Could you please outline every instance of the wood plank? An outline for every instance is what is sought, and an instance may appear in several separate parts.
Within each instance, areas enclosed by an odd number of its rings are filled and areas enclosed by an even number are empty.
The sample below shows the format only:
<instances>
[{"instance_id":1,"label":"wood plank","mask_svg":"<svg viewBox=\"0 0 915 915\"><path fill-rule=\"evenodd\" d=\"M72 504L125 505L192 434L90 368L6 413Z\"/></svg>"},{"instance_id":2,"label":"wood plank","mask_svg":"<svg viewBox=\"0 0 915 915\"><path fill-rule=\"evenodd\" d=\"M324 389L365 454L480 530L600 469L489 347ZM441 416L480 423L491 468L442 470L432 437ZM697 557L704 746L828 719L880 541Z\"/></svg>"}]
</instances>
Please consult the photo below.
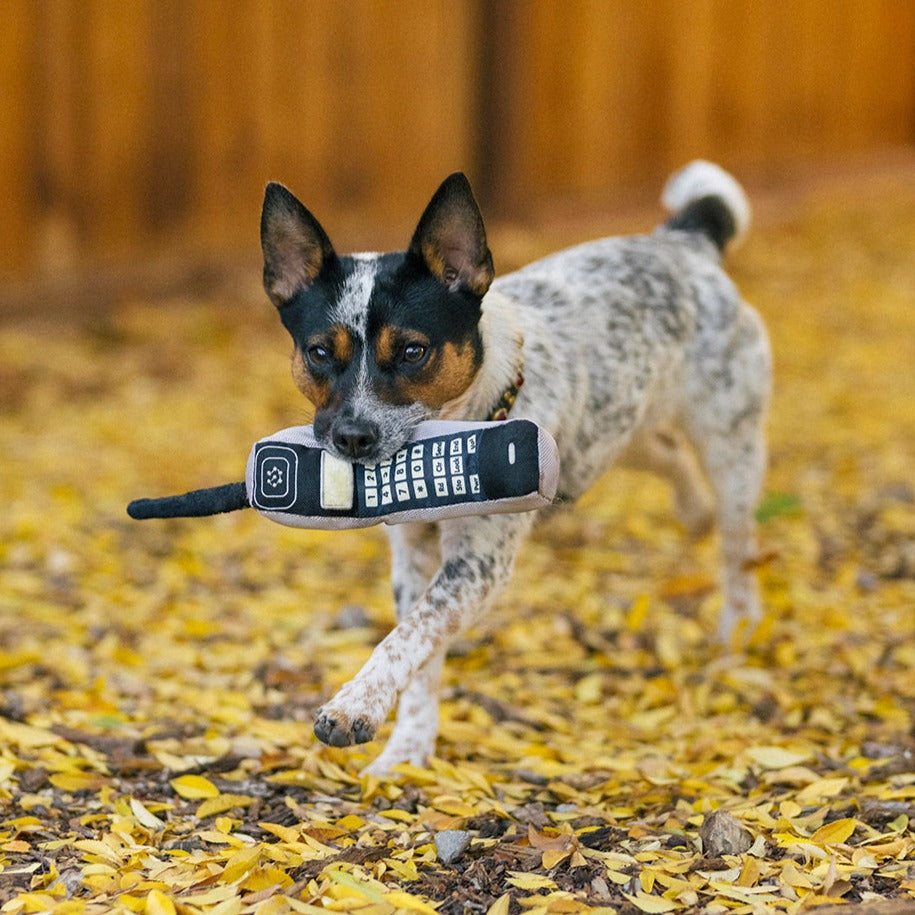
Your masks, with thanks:
<instances>
[{"instance_id":1,"label":"wood plank","mask_svg":"<svg viewBox=\"0 0 915 915\"><path fill-rule=\"evenodd\" d=\"M77 150L82 189L80 207L84 215L81 225L90 257L103 253L118 257L135 250L149 238L143 198L151 185L146 176L153 164L149 159L146 124L149 108L149 81L145 61L150 39L150 4L156 0L125 0L117 4L96 0L71 5L80 55L75 90Z\"/></svg>"},{"instance_id":2,"label":"wood plank","mask_svg":"<svg viewBox=\"0 0 915 915\"><path fill-rule=\"evenodd\" d=\"M34 177L32 154L34 141L31 127L30 108L33 96L34 28L36 24L29 0L9 0L4 6L4 22L0 34L0 83L4 88L4 100L0 108L0 277L22 276L33 270L36 221L34 201Z\"/></svg>"}]
</instances>

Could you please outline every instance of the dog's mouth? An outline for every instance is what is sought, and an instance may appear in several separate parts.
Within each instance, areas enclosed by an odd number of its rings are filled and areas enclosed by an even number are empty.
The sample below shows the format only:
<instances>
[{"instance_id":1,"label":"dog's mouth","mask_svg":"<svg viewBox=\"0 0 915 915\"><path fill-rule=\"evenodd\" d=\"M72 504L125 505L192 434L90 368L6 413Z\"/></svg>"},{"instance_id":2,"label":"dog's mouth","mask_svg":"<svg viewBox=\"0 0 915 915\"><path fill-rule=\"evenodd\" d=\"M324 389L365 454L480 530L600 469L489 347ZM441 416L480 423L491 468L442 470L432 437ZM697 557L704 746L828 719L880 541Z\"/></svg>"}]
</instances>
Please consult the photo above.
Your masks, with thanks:
<instances>
[{"instance_id":1,"label":"dog's mouth","mask_svg":"<svg viewBox=\"0 0 915 915\"><path fill-rule=\"evenodd\" d=\"M411 404L382 411L378 410L365 414L347 411L328 417L316 416L314 425L316 438L321 446L336 456L353 464L374 465L390 459L408 443L418 422L427 418L428 410L420 404Z\"/></svg>"},{"instance_id":2,"label":"dog's mouth","mask_svg":"<svg viewBox=\"0 0 915 915\"><path fill-rule=\"evenodd\" d=\"M364 427L358 429L345 425L342 432L333 429L322 435L317 436L320 445L336 457L353 464L371 466L382 463L393 458L408 443L410 436L400 436L384 435Z\"/></svg>"}]
</instances>

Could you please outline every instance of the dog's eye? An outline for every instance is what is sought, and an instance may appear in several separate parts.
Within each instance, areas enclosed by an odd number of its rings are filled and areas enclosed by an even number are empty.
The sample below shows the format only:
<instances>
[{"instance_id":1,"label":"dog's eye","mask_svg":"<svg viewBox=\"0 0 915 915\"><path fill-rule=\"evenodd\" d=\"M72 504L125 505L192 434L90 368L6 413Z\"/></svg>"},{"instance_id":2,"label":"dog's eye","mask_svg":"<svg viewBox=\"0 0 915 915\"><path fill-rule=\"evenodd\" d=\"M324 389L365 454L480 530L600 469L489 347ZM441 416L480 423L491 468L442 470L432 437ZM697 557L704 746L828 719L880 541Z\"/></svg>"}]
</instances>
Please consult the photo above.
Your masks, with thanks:
<instances>
[{"instance_id":1,"label":"dog's eye","mask_svg":"<svg viewBox=\"0 0 915 915\"><path fill-rule=\"evenodd\" d=\"M310 362L316 366L322 366L327 364L331 358L331 354L328 348L322 345L315 344L309 347L307 351L307 355Z\"/></svg>"},{"instance_id":2,"label":"dog's eye","mask_svg":"<svg viewBox=\"0 0 915 915\"><path fill-rule=\"evenodd\" d=\"M408 344L404 349L402 358L405 363L412 364L417 364L422 361L425 356L427 351L427 347L420 343L414 342Z\"/></svg>"}]
</instances>

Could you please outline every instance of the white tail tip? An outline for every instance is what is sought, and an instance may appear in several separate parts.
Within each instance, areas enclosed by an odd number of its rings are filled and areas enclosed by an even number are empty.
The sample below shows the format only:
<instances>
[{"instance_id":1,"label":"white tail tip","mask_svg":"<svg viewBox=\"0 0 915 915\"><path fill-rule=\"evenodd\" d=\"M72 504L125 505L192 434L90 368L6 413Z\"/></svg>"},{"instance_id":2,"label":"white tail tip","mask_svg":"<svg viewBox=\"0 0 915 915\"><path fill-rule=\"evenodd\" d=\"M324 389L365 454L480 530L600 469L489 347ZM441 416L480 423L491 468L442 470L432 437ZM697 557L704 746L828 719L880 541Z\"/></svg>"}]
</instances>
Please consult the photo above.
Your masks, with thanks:
<instances>
[{"instance_id":1,"label":"white tail tip","mask_svg":"<svg viewBox=\"0 0 915 915\"><path fill-rule=\"evenodd\" d=\"M718 197L727 207L734 221L735 233L730 241L731 245L739 243L745 235L749 227L751 218L751 208L747 197L738 181L720 166L704 160L695 160L670 176L662 193L661 202L669 212L677 213L696 200L710 196Z\"/></svg>"}]
</instances>

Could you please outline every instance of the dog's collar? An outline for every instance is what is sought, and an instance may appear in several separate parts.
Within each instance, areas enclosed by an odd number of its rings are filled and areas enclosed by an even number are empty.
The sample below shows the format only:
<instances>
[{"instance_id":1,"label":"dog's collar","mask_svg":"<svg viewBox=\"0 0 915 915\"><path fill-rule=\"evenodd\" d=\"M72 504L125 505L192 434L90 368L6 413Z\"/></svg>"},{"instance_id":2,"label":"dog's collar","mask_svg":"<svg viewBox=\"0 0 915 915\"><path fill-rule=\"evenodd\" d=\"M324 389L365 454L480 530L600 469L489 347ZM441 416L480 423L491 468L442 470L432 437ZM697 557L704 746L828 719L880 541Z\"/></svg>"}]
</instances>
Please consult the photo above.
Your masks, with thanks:
<instances>
[{"instance_id":1,"label":"dog's collar","mask_svg":"<svg viewBox=\"0 0 915 915\"><path fill-rule=\"evenodd\" d=\"M488 416L488 421L502 421L508 419L508 415L514 404L518 394L525 381L523 356L516 374L513 380L501 395L499 400L491 410Z\"/></svg>"}]
</instances>

